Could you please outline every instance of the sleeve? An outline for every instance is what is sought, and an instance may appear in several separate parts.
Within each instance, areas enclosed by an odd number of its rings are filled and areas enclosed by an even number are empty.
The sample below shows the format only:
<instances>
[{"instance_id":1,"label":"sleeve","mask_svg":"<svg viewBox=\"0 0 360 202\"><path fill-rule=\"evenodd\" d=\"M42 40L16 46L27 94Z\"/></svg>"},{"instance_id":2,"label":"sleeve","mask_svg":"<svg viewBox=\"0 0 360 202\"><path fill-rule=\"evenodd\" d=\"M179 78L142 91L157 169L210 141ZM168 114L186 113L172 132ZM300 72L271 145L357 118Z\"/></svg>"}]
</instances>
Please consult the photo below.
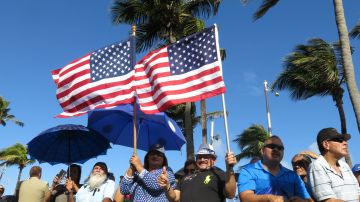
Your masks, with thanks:
<instances>
[{"instance_id":1,"label":"sleeve","mask_svg":"<svg viewBox=\"0 0 360 202\"><path fill-rule=\"evenodd\" d=\"M244 168L242 168L240 172L239 179L238 177L238 182L237 187L238 185L238 191L239 193L243 192L247 190L251 190L255 191L256 189L256 185L254 177L251 174L248 169Z\"/></svg>"},{"instance_id":2,"label":"sleeve","mask_svg":"<svg viewBox=\"0 0 360 202\"><path fill-rule=\"evenodd\" d=\"M161 175L162 171L162 169L158 169L154 172L148 172L147 170L143 170L143 171L139 176L139 177L142 181L144 185L145 186L149 189L154 191L158 191L163 189L163 188L159 186L157 182L157 178ZM170 178L170 173L169 176Z\"/></svg>"},{"instance_id":3,"label":"sleeve","mask_svg":"<svg viewBox=\"0 0 360 202\"><path fill-rule=\"evenodd\" d=\"M133 194L131 192L131 187L132 187L134 182L133 179L134 178L130 178L125 175L123 179L121 180L120 185L120 190L121 194L125 195L129 194Z\"/></svg>"},{"instance_id":4,"label":"sleeve","mask_svg":"<svg viewBox=\"0 0 360 202\"><path fill-rule=\"evenodd\" d=\"M294 174L295 188L295 195L300 197L304 199L308 199L311 198L310 194L309 194L303 181L296 173L292 173Z\"/></svg>"},{"instance_id":5,"label":"sleeve","mask_svg":"<svg viewBox=\"0 0 360 202\"><path fill-rule=\"evenodd\" d=\"M310 165L308 177L308 182L311 188L311 190L316 201L321 201L330 198L336 198L336 194L333 191L331 187L331 181L329 177L326 172L325 168L324 168L319 162L315 161Z\"/></svg>"},{"instance_id":6,"label":"sleeve","mask_svg":"<svg viewBox=\"0 0 360 202\"><path fill-rule=\"evenodd\" d=\"M108 180L104 188L104 190L103 197L106 198L111 198L109 199L113 200L115 192L115 182L112 180Z\"/></svg>"}]
</instances>

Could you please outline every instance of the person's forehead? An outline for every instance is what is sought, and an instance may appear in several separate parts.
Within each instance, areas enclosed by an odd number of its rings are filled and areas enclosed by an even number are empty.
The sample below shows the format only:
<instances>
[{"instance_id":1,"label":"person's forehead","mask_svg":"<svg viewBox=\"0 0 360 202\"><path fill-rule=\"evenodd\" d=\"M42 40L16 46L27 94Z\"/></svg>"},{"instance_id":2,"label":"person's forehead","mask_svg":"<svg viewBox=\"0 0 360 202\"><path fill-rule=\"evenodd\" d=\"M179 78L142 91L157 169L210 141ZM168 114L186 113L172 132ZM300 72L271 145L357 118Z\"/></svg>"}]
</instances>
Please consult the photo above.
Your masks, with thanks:
<instances>
[{"instance_id":1,"label":"person's forehead","mask_svg":"<svg viewBox=\"0 0 360 202\"><path fill-rule=\"evenodd\" d=\"M284 146L283 145L282 141L278 138L270 138L264 142L266 143L264 144L271 144L271 143L280 145Z\"/></svg>"},{"instance_id":2,"label":"person's forehead","mask_svg":"<svg viewBox=\"0 0 360 202\"><path fill-rule=\"evenodd\" d=\"M96 170L94 169L99 169L104 170L101 166L97 165L96 166L95 165L93 169Z\"/></svg>"}]
</instances>

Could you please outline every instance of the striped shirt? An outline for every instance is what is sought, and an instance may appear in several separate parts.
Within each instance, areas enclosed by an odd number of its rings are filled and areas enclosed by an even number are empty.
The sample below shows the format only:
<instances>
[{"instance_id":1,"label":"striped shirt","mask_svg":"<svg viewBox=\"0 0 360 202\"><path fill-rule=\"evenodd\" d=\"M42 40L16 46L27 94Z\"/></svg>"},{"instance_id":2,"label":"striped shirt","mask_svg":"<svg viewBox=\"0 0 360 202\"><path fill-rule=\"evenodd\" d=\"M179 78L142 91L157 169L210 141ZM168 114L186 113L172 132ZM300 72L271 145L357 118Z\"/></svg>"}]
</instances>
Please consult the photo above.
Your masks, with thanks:
<instances>
[{"instance_id":1,"label":"striped shirt","mask_svg":"<svg viewBox=\"0 0 360 202\"><path fill-rule=\"evenodd\" d=\"M340 199L346 201L359 201L360 191L359 185L355 177L349 167L346 163L342 161L338 161L341 173L338 173L332 168L330 166L323 156L320 155L318 159L316 160L310 165L308 177L308 183L310 183L311 189L316 201L320 201L331 198Z\"/></svg>"}]
</instances>

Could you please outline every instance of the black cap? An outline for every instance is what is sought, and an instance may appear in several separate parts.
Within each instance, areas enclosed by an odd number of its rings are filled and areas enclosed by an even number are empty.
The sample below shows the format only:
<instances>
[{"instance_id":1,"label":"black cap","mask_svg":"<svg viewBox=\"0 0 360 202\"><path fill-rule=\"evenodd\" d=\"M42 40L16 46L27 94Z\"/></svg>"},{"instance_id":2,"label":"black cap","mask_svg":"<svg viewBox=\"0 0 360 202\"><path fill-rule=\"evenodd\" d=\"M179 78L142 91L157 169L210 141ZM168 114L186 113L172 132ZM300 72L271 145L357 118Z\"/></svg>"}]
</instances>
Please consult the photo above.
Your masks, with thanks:
<instances>
[{"instance_id":1,"label":"black cap","mask_svg":"<svg viewBox=\"0 0 360 202\"><path fill-rule=\"evenodd\" d=\"M336 129L334 128L325 128L321 130L320 130L317 136L317 144L320 145L321 145L323 141L336 138L342 138L347 141L348 140L352 137L351 136L350 134L342 134L338 133Z\"/></svg>"},{"instance_id":2,"label":"black cap","mask_svg":"<svg viewBox=\"0 0 360 202\"><path fill-rule=\"evenodd\" d=\"M100 167L104 170L107 175L108 173L108 171L106 163L102 162L97 162L93 167L94 169L95 166L99 166Z\"/></svg>"}]
</instances>

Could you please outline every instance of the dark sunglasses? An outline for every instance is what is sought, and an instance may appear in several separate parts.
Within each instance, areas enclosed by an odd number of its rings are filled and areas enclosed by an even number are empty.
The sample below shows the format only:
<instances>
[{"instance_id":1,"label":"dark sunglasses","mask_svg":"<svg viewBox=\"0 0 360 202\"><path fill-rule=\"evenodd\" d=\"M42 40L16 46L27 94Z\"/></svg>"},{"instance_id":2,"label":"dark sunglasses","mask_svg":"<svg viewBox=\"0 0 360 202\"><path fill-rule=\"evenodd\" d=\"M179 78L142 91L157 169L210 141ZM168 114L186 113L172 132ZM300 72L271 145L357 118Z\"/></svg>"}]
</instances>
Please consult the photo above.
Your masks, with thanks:
<instances>
[{"instance_id":1,"label":"dark sunglasses","mask_svg":"<svg viewBox=\"0 0 360 202\"><path fill-rule=\"evenodd\" d=\"M307 162L303 160L299 160L295 162L292 162L292 166L295 168L296 167L300 167L307 168L306 164L307 166Z\"/></svg>"},{"instance_id":2,"label":"dark sunglasses","mask_svg":"<svg viewBox=\"0 0 360 202\"><path fill-rule=\"evenodd\" d=\"M344 141L347 141L343 138L334 138L327 140L330 141L341 143Z\"/></svg>"},{"instance_id":3,"label":"dark sunglasses","mask_svg":"<svg viewBox=\"0 0 360 202\"><path fill-rule=\"evenodd\" d=\"M267 144L263 146L271 149L276 149L280 151L283 151L284 149L285 148L281 145L273 144Z\"/></svg>"}]
</instances>

